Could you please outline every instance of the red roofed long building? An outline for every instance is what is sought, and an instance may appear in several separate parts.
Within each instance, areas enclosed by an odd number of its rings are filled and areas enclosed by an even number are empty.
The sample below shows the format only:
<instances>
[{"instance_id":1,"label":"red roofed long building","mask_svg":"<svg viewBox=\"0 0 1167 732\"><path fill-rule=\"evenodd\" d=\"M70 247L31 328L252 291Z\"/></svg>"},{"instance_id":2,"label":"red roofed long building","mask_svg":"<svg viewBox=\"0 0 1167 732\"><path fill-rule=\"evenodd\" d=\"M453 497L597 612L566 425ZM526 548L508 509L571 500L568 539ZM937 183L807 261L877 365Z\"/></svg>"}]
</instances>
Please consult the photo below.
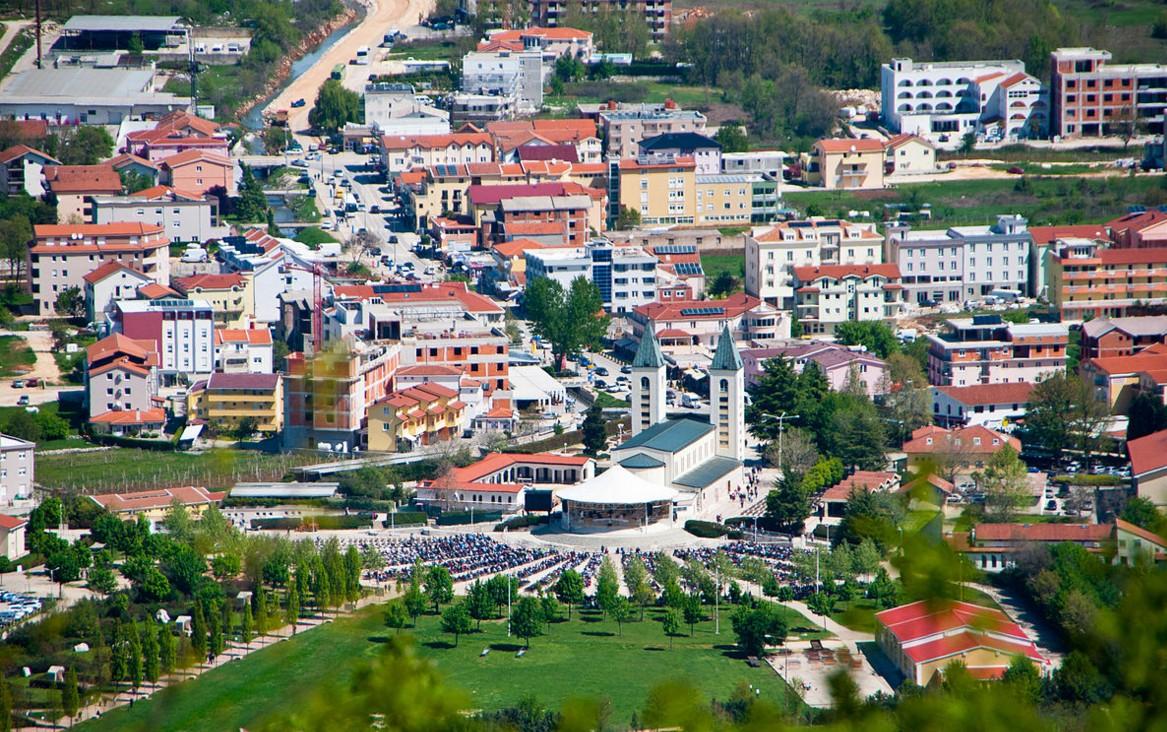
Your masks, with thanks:
<instances>
[{"instance_id":1,"label":"red roofed long building","mask_svg":"<svg viewBox=\"0 0 1167 732\"><path fill-rule=\"evenodd\" d=\"M924 686L954 661L960 661L974 678L985 680L1000 678L1017 654L1026 656L1044 671L1047 661L1022 629L1000 610L962 602L938 606L921 601L876 613L876 640L883 652L911 682Z\"/></svg>"},{"instance_id":2,"label":"red roofed long building","mask_svg":"<svg viewBox=\"0 0 1167 732\"><path fill-rule=\"evenodd\" d=\"M125 493L93 495L89 497L101 507L116 515L131 515L144 514L152 521L161 521L169 511L173 502L177 501L196 516L202 513L208 506L216 504L225 497L225 493L209 491L203 487L193 486L180 486L171 488Z\"/></svg>"},{"instance_id":3,"label":"red roofed long building","mask_svg":"<svg viewBox=\"0 0 1167 732\"><path fill-rule=\"evenodd\" d=\"M35 242L30 249L30 277L33 296L41 316L54 314L56 300L64 291L74 287L84 291L85 276L106 262L119 261L141 272L156 282L167 285L170 279L168 239L160 226L137 223L116 223L114 224L38 225L34 227Z\"/></svg>"},{"instance_id":4,"label":"red roofed long building","mask_svg":"<svg viewBox=\"0 0 1167 732\"><path fill-rule=\"evenodd\" d=\"M455 133L440 135L422 135L382 136L381 141L382 166L391 174L437 165L462 165L470 163L491 162L495 160L495 149L493 139L490 134L469 126Z\"/></svg>"},{"instance_id":5,"label":"red roofed long building","mask_svg":"<svg viewBox=\"0 0 1167 732\"><path fill-rule=\"evenodd\" d=\"M896 264L841 264L798 267L794 267L795 302L796 314L807 334L832 334L839 323L854 321L881 321L894 318L901 313L905 305L903 286L900 282L900 270Z\"/></svg>"},{"instance_id":6,"label":"red roofed long building","mask_svg":"<svg viewBox=\"0 0 1167 732\"><path fill-rule=\"evenodd\" d=\"M994 430L1001 429L1007 424L1024 416L1034 384L1023 382L1014 383L978 384L967 386L936 386L931 389L934 422L946 427L980 425Z\"/></svg>"},{"instance_id":7,"label":"red roofed long building","mask_svg":"<svg viewBox=\"0 0 1167 732\"><path fill-rule=\"evenodd\" d=\"M678 346L703 345L711 350L716 348L718 339L724 327L728 326L735 339L745 341L773 341L790 337L790 320L785 314L756 298L741 293L737 293L720 300L677 300L666 302L654 302L636 307L631 314L633 337L639 341L646 329L651 330L665 349Z\"/></svg>"},{"instance_id":8,"label":"red roofed long building","mask_svg":"<svg viewBox=\"0 0 1167 732\"><path fill-rule=\"evenodd\" d=\"M43 170L46 185L55 197L57 202L57 220L68 223L79 223L91 220L92 211L91 200L94 196L119 194L122 190L121 178L109 163L93 165L46 165Z\"/></svg>"},{"instance_id":9,"label":"red roofed long building","mask_svg":"<svg viewBox=\"0 0 1167 732\"><path fill-rule=\"evenodd\" d=\"M943 463L950 467L952 473L966 473L981 469L994 454L1008 446L1020 454L1022 445L1018 439L978 425L950 430L932 425L916 429L909 440L903 444L902 451L907 455L909 468L914 469L934 463Z\"/></svg>"},{"instance_id":10,"label":"red roofed long building","mask_svg":"<svg viewBox=\"0 0 1167 732\"><path fill-rule=\"evenodd\" d=\"M595 461L588 457L563 455L551 453L517 454L492 453L477 462L465 467L452 470L446 476L433 480L423 481L419 484L417 497L420 502L435 504L445 509L455 508L465 510L473 506L476 510L512 512L522 508L526 488L533 484L572 485L589 479L595 476Z\"/></svg>"},{"instance_id":11,"label":"red roofed long building","mask_svg":"<svg viewBox=\"0 0 1167 732\"><path fill-rule=\"evenodd\" d=\"M1125 316L1133 306L1149 307L1167 305L1167 246L1125 249L1104 248L1094 240L1071 240L1060 242L1062 247L1053 253L1048 269L1049 299L1064 319L1074 319Z\"/></svg>"}]
</instances>

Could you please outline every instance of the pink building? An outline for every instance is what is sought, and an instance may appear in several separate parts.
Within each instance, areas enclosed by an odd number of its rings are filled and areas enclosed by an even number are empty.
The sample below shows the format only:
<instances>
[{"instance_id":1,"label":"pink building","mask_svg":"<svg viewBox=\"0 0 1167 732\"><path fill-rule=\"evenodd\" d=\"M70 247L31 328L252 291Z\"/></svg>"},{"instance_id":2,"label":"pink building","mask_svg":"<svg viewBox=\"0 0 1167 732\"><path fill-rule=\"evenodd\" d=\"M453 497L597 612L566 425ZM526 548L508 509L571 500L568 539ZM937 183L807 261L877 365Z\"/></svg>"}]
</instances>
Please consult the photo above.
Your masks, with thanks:
<instances>
[{"instance_id":1,"label":"pink building","mask_svg":"<svg viewBox=\"0 0 1167 732\"><path fill-rule=\"evenodd\" d=\"M165 183L173 188L197 194L205 194L215 187L223 187L229 196L234 196L236 192L234 165L229 158L218 154L197 149L189 149L160 161Z\"/></svg>"},{"instance_id":2,"label":"pink building","mask_svg":"<svg viewBox=\"0 0 1167 732\"><path fill-rule=\"evenodd\" d=\"M868 395L872 397L883 393L887 371L886 363L872 354L829 343L793 341L779 346L741 350L747 388L757 382L765 370L765 362L775 358L786 358L791 360L796 372L801 373L808 363L814 362L823 373L833 391L842 391L853 374L864 386Z\"/></svg>"}]
</instances>

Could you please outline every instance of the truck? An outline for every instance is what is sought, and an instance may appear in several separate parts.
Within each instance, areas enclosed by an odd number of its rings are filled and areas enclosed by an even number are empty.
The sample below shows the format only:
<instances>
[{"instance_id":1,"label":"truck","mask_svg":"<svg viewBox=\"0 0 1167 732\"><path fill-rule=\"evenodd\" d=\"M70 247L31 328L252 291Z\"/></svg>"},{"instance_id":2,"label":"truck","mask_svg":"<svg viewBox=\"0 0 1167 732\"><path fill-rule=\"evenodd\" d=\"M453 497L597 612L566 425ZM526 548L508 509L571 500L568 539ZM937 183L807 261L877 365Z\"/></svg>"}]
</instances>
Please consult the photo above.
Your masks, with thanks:
<instances>
[{"instance_id":1,"label":"truck","mask_svg":"<svg viewBox=\"0 0 1167 732\"><path fill-rule=\"evenodd\" d=\"M360 46L356 52L355 63L358 65L369 65L370 61L370 51L368 46Z\"/></svg>"}]
</instances>

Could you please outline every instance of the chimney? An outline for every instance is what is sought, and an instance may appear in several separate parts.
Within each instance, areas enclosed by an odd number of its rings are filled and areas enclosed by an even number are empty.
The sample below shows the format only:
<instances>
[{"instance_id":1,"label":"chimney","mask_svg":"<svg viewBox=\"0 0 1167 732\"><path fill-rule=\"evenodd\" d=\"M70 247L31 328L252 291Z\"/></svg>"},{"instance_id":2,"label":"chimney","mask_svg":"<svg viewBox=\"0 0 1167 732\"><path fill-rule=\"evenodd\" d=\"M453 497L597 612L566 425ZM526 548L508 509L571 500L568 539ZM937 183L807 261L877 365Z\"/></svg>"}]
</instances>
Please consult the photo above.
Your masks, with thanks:
<instances>
[{"instance_id":1,"label":"chimney","mask_svg":"<svg viewBox=\"0 0 1167 732\"><path fill-rule=\"evenodd\" d=\"M612 111L615 111L617 108L617 102L610 99L607 104L607 108Z\"/></svg>"},{"instance_id":2,"label":"chimney","mask_svg":"<svg viewBox=\"0 0 1167 732\"><path fill-rule=\"evenodd\" d=\"M677 109L677 105L675 101L670 98L666 98L664 105L665 110L673 110Z\"/></svg>"}]
</instances>

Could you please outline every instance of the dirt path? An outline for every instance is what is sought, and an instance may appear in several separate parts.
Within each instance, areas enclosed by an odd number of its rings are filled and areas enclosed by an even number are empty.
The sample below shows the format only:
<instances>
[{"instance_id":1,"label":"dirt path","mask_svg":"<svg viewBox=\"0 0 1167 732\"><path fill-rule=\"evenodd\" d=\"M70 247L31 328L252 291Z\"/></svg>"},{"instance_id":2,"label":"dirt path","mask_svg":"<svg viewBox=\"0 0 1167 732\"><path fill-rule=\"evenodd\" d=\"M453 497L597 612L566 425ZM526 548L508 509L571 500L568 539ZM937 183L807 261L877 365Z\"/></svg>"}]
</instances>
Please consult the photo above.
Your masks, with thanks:
<instances>
[{"instance_id":1,"label":"dirt path","mask_svg":"<svg viewBox=\"0 0 1167 732\"><path fill-rule=\"evenodd\" d=\"M435 0L364 0L367 10L365 18L323 54L314 65L289 83L287 87L268 104L264 111L273 112L278 109L289 109L289 129L302 136L308 127L308 115L319 88L330 76L332 68L338 64L347 64L360 46L378 47L382 41L385 32L394 27L400 28L414 25L419 17L427 14L432 10ZM306 99L307 106L293 109L290 104L297 99Z\"/></svg>"},{"instance_id":2,"label":"dirt path","mask_svg":"<svg viewBox=\"0 0 1167 732\"><path fill-rule=\"evenodd\" d=\"M19 378L38 378L53 383L60 382L61 374L57 364L52 354L53 344L52 334L48 330L42 331L30 330L28 331L0 331L0 335L10 335L23 338L36 355L36 361L31 371L24 374Z\"/></svg>"}]
</instances>

